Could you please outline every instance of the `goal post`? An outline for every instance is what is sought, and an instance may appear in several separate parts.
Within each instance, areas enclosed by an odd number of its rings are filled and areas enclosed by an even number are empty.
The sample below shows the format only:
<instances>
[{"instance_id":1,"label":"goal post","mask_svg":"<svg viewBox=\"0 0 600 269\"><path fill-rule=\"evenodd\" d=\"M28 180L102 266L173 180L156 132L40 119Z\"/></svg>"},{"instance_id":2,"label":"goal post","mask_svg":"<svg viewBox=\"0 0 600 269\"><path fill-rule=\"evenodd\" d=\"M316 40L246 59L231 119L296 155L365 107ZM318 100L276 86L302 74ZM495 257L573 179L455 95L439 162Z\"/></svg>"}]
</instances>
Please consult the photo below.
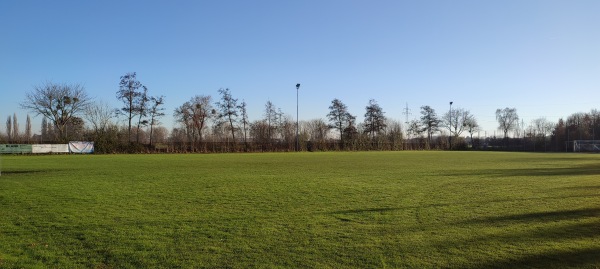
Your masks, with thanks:
<instances>
[{"instance_id":1,"label":"goal post","mask_svg":"<svg viewBox=\"0 0 600 269\"><path fill-rule=\"evenodd\" d=\"M574 140L573 143L573 151L576 152L595 152L600 153L600 140Z\"/></svg>"}]
</instances>

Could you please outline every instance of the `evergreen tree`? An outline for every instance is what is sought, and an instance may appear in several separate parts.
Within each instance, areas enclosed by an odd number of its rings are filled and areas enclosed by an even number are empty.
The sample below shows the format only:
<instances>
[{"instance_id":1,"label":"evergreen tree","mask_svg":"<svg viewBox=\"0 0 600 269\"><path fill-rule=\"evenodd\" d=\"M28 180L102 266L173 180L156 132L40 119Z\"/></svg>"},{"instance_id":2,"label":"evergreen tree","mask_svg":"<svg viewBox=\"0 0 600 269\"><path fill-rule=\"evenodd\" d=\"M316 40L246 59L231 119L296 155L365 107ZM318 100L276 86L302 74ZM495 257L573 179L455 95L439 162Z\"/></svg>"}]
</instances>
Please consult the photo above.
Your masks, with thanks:
<instances>
[{"instance_id":1,"label":"evergreen tree","mask_svg":"<svg viewBox=\"0 0 600 269\"><path fill-rule=\"evenodd\" d=\"M382 109L374 99L371 99L366 107L366 112L364 116L365 117L364 121L365 127L365 133L370 134L372 139L374 139L376 135L384 131L387 126L386 122L386 118Z\"/></svg>"}]
</instances>

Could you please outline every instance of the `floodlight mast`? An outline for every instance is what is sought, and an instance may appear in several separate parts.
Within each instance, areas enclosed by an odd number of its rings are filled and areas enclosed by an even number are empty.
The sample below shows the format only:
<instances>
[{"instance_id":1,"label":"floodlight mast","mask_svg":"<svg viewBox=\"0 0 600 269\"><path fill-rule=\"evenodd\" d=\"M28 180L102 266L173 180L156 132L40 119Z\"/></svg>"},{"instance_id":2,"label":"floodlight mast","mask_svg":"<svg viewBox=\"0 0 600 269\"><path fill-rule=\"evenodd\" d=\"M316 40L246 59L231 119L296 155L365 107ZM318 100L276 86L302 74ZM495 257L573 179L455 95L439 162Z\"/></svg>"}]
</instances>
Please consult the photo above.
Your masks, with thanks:
<instances>
[{"instance_id":1,"label":"floodlight mast","mask_svg":"<svg viewBox=\"0 0 600 269\"><path fill-rule=\"evenodd\" d=\"M296 151L299 151L299 100L299 93L300 83L298 83L296 84L297 92L297 115L296 120L297 118L296 127Z\"/></svg>"},{"instance_id":2,"label":"floodlight mast","mask_svg":"<svg viewBox=\"0 0 600 269\"><path fill-rule=\"evenodd\" d=\"M453 102L451 101L448 103L450 104L449 117L449 121L450 125L449 130L449 147L451 151L452 149L452 116L452 106Z\"/></svg>"}]
</instances>

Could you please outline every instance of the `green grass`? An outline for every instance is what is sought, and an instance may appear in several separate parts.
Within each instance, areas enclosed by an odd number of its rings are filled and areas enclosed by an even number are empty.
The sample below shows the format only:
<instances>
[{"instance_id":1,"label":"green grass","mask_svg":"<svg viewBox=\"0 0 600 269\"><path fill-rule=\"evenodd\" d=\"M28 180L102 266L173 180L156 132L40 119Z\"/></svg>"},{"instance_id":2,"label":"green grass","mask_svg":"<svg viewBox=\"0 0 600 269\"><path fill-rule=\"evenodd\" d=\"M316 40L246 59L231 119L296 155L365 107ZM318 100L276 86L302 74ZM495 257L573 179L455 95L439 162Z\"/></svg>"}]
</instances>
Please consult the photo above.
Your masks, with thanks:
<instances>
[{"instance_id":1,"label":"green grass","mask_svg":"<svg viewBox=\"0 0 600 269\"><path fill-rule=\"evenodd\" d=\"M348 152L344 153L303 153L183 155L94 155L2 156L2 174L0 178L0 267L7 268L567 268L600 268L600 155L463 152Z\"/></svg>"}]
</instances>

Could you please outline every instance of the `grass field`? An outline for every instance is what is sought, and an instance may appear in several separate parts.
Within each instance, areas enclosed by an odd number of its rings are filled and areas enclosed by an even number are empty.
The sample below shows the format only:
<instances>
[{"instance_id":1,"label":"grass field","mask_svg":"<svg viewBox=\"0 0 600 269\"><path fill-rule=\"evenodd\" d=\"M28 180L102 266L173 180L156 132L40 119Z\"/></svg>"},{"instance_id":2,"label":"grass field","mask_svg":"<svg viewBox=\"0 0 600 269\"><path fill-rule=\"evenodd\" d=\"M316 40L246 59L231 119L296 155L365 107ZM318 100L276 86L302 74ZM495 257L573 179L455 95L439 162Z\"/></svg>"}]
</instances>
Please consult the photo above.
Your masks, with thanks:
<instances>
[{"instance_id":1,"label":"grass field","mask_svg":"<svg viewBox=\"0 0 600 269\"><path fill-rule=\"evenodd\" d=\"M0 267L7 268L568 268L600 268L600 155L467 152L347 152L343 153L297 153L182 155L92 155L2 156L2 173L0 177Z\"/></svg>"}]
</instances>

